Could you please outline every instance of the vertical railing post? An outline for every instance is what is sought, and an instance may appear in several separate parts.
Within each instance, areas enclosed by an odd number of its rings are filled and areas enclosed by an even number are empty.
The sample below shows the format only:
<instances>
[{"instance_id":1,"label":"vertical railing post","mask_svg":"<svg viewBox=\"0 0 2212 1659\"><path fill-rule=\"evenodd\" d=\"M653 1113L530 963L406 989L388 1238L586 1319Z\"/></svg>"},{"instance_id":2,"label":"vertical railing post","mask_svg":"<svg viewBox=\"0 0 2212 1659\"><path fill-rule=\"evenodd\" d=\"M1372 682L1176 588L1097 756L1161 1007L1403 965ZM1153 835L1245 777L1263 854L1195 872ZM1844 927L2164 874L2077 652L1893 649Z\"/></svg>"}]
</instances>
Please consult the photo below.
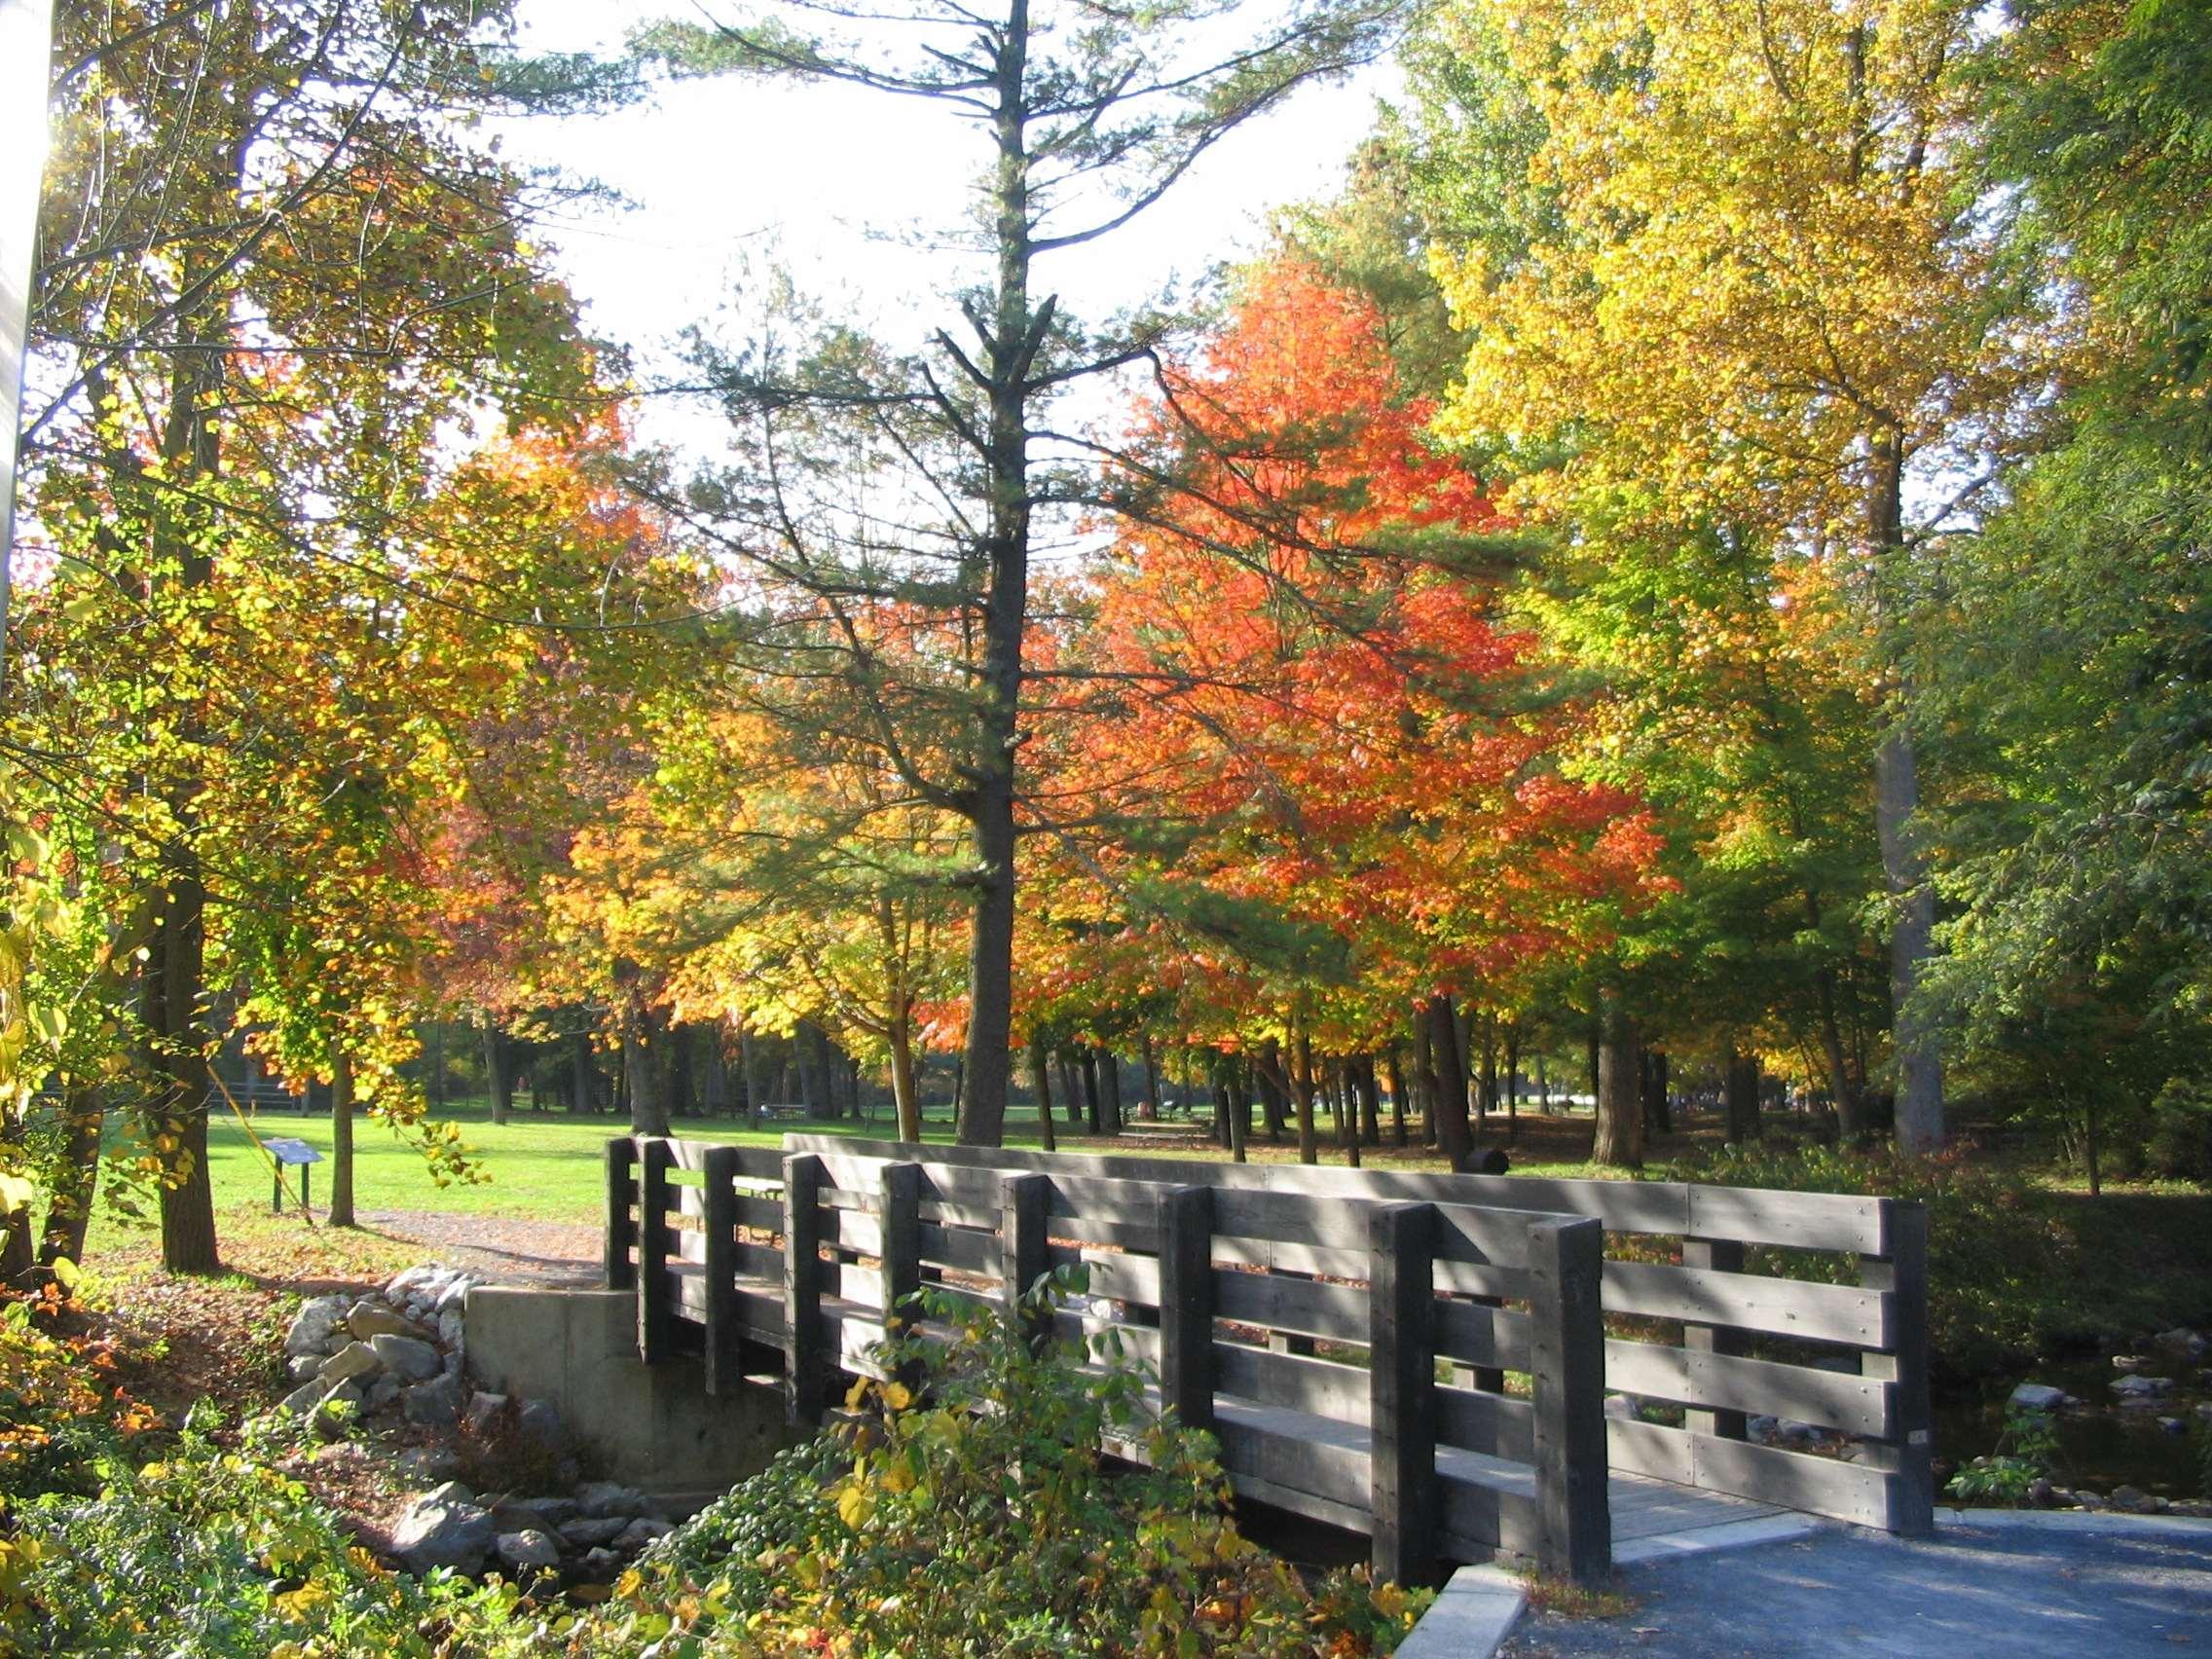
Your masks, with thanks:
<instances>
[{"instance_id":1,"label":"vertical railing post","mask_svg":"<svg viewBox=\"0 0 2212 1659\"><path fill-rule=\"evenodd\" d=\"M1049 1176L1030 1173L1002 1175L1000 1182L1001 1211L1001 1276L1007 1319L1021 1328L1032 1348L1041 1348L1051 1335L1048 1317L1024 1318L1020 1300L1049 1270L1046 1223L1051 1183Z\"/></svg>"},{"instance_id":2,"label":"vertical railing post","mask_svg":"<svg viewBox=\"0 0 2212 1659\"><path fill-rule=\"evenodd\" d=\"M1742 1272L1745 1263L1745 1246L1740 1240L1686 1237L1682 1245L1682 1265L1685 1269ZM1747 1334L1732 1327L1684 1322L1682 1346L1690 1354L1742 1355L1748 1352ZM1736 1440L1747 1437L1747 1415L1743 1410L1687 1408L1684 1425L1687 1430ZM1697 1361L1688 1362L1695 1377Z\"/></svg>"},{"instance_id":3,"label":"vertical railing post","mask_svg":"<svg viewBox=\"0 0 2212 1659\"><path fill-rule=\"evenodd\" d=\"M1889 1295L1889 1341L1882 1350L1862 1353L1862 1375L1891 1382L1895 1413L1894 1439L1868 1442L1862 1448L1863 1463L1888 1473L1888 1530L1900 1535L1923 1536L1934 1530L1935 1494L1928 1308L1928 1213L1921 1202L1881 1199L1884 1256L1861 1258L1862 1287Z\"/></svg>"},{"instance_id":4,"label":"vertical railing post","mask_svg":"<svg viewBox=\"0 0 2212 1659\"><path fill-rule=\"evenodd\" d=\"M1375 1580L1424 1587L1436 1576L1440 1499L1435 1472L1434 1329L1434 1279L1435 1211L1429 1203L1375 1203L1369 1210L1371 1486L1371 1566Z\"/></svg>"},{"instance_id":5,"label":"vertical railing post","mask_svg":"<svg viewBox=\"0 0 2212 1659\"><path fill-rule=\"evenodd\" d=\"M1547 1217L1530 1227L1530 1355L1539 1569L1586 1584L1599 1582L1611 1568L1607 1431L1604 1414L1604 1328L1601 1296L1604 1229L1596 1218Z\"/></svg>"},{"instance_id":6,"label":"vertical railing post","mask_svg":"<svg viewBox=\"0 0 2212 1659\"><path fill-rule=\"evenodd\" d=\"M631 1209L637 1198L636 1178L637 1148L633 1140L626 1136L608 1140L605 1151L607 1209L604 1260L606 1289L612 1290L634 1289L636 1282L636 1265L632 1254L639 1231Z\"/></svg>"},{"instance_id":7,"label":"vertical railing post","mask_svg":"<svg viewBox=\"0 0 2212 1659\"><path fill-rule=\"evenodd\" d=\"M740 1323L736 1300L736 1180L742 1163L736 1147L718 1146L708 1149L703 1158L704 1297L704 1357L706 1393L713 1395L734 1390L740 1377Z\"/></svg>"},{"instance_id":8,"label":"vertical railing post","mask_svg":"<svg viewBox=\"0 0 2212 1659\"><path fill-rule=\"evenodd\" d=\"M1184 1427L1210 1431L1213 1427L1213 1275L1211 1251L1213 1193L1203 1185L1164 1189L1158 1199L1161 1403Z\"/></svg>"},{"instance_id":9,"label":"vertical railing post","mask_svg":"<svg viewBox=\"0 0 2212 1659\"><path fill-rule=\"evenodd\" d=\"M886 1340L895 1340L918 1314L907 1303L920 1292L921 1276L919 1238L922 1167L915 1162L885 1163L880 1170L880 1231L879 1261ZM899 1369L898 1380L911 1387L918 1381L919 1367L910 1360Z\"/></svg>"},{"instance_id":10,"label":"vertical railing post","mask_svg":"<svg viewBox=\"0 0 2212 1659\"><path fill-rule=\"evenodd\" d=\"M822 1312L824 1266L820 1255L823 1234L820 1195L825 1180L823 1161L811 1154L784 1158L784 1303L788 1421L806 1430L818 1426L826 1404L829 1364Z\"/></svg>"},{"instance_id":11,"label":"vertical railing post","mask_svg":"<svg viewBox=\"0 0 2212 1659\"><path fill-rule=\"evenodd\" d=\"M671 1318L669 1273L665 1271L671 1238L666 1214L670 1189L668 1174L674 1161L671 1147L663 1137L643 1138L639 1146L638 1333L640 1358L646 1364L660 1363L668 1354Z\"/></svg>"}]
</instances>

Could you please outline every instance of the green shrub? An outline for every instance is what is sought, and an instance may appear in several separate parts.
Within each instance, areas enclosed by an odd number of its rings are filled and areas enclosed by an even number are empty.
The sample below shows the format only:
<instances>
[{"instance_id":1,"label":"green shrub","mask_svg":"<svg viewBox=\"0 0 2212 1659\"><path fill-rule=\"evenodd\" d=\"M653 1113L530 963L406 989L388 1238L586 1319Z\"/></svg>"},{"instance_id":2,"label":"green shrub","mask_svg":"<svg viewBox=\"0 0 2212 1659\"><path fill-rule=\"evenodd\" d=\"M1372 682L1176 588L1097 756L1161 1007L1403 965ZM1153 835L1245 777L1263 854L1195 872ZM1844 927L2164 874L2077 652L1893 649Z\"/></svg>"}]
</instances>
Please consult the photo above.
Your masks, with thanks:
<instances>
[{"instance_id":1,"label":"green shrub","mask_svg":"<svg viewBox=\"0 0 2212 1659\"><path fill-rule=\"evenodd\" d=\"M1824 1147L1773 1148L1751 1145L1677 1164L1671 1178L1751 1187L1889 1197L1924 1202L1930 1217L1930 1323L1934 1362L1938 1375L1954 1380L1989 1375L2036 1355L2076 1324L2054 1288L2063 1284L2074 1243L2048 1204L2025 1179L1972 1162L1959 1151L1913 1159L1891 1152ZM1858 1269L1851 1258L1825 1253L1761 1248L1751 1253L1751 1270L1832 1282L1854 1282Z\"/></svg>"},{"instance_id":2,"label":"green shrub","mask_svg":"<svg viewBox=\"0 0 2212 1659\"><path fill-rule=\"evenodd\" d=\"M2212 1086L2200 1080L2176 1078L2166 1083L2153 1102L2143 1163L2148 1173L2212 1186Z\"/></svg>"},{"instance_id":3,"label":"green shrub","mask_svg":"<svg viewBox=\"0 0 2212 1659\"><path fill-rule=\"evenodd\" d=\"M957 1339L943 1347L905 1340L893 1354L921 1373L920 1395L896 1384L859 1387L850 1403L868 1414L822 1442L793 1451L657 1545L617 1588L620 1600L575 1635L588 1650L657 1641L663 1654L767 1655L816 1650L858 1655L1351 1655L1391 1651L1426 1599L1339 1573L1310 1595L1291 1570L1244 1539L1226 1511L1229 1493L1209 1437L1147 1419L1139 1374L1127 1367L1080 1368L1081 1352L1059 1344L1037 1355L1006 1333L997 1310L935 1290L923 1300L928 1318L954 1326ZM1149 1467L1109 1474L1099 1451L1104 1441L1143 1446ZM1040 1318L1078 1279L1064 1273L1039 1287L1026 1306Z\"/></svg>"},{"instance_id":4,"label":"green shrub","mask_svg":"<svg viewBox=\"0 0 2212 1659\"><path fill-rule=\"evenodd\" d=\"M178 1654L302 1659L308 1654L438 1654L458 1621L495 1632L505 1626L514 1592L500 1585L484 1590L445 1575L424 1583L390 1571L350 1541L331 1512L313 1501L302 1486L252 1456L223 1450L210 1435L210 1413L188 1426L169 1456L141 1466L108 1457L94 1465L103 1483L94 1494L54 1493L16 1507L0 1565L0 1645L23 1653L80 1652L156 1658Z\"/></svg>"},{"instance_id":5,"label":"green shrub","mask_svg":"<svg viewBox=\"0 0 2212 1659\"><path fill-rule=\"evenodd\" d=\"M2047 1475L2059 1447L2057 1432L2047 1414L2016 1410L2010 1413L1994 1454L1975 1456L1954 1474L1947 1488L1949 1494L1967 1502L2016 1505L2025 1501L2033 1482Z\"/></svg>"}]
</instances>

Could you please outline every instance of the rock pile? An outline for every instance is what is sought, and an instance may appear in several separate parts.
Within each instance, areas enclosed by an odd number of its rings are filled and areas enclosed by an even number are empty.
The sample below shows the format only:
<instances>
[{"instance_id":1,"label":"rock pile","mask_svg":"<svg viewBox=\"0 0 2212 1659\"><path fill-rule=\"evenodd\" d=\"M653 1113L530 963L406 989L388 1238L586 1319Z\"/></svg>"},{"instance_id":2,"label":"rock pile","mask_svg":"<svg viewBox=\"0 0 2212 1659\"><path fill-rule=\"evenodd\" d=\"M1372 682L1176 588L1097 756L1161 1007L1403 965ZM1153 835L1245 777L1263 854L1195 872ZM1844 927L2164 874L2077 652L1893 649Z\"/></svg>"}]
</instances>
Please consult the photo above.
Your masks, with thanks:
<instances>
[{"instance_id":1,"label":"rock pile","mask_svg":"<svg viewBox=\"0 0 2212 1659\"><path fill-rule=\"evenodd\" d=\"M341 1402L352 1406L363 1419L390 1413L426 1429L451 1429L458 1423L464 1401L464 1297L475 1280L466 1273L441 1268L415 1268L398 1274L376 1297L329 1296L311 1299L297 1312L284 1340L287 1372L295 1387L281 1402L281 1408L298 1416L312 1416L324 1433L336 1433L341 1419L328 1408Z\"/></svg>"},{"instance_id":2,"label":"rock pile","mask_svg":"<svg viewBox=\"0 0 2212 1659\"><path fill-rule=\"evenodd\" d=\"M550 1402L473 1390L466 1380L465 1295L476 1279L456 1270L420 1266L397 1274L373 1296L328 1295L303 1304L286 1334L283 1349L293 1387L280 1409L310 1419L327 1440L346 1433L346 1416L330 1409L338 1401L353 1406L363 1428L417 1442L396 1454L395 1465L418 1480L439 1483L410 1502L391 1532L391 1552L405 1568L421 1574L441 1567L471 1575L497 1570L523 1582L553 1572L571 1584L608 1582L633 1556L697 1509L700 1499L671 1501L613 1482L585 1481L557 1408ZM454 1477L484 1464L484 1453L502 1443L535 1453L523 1464L548 1470L560 1493L541 1496L477 1492ZM466 1461L456 1447L476 1451L476 1462Z\"/></svg>"}]
</instances>

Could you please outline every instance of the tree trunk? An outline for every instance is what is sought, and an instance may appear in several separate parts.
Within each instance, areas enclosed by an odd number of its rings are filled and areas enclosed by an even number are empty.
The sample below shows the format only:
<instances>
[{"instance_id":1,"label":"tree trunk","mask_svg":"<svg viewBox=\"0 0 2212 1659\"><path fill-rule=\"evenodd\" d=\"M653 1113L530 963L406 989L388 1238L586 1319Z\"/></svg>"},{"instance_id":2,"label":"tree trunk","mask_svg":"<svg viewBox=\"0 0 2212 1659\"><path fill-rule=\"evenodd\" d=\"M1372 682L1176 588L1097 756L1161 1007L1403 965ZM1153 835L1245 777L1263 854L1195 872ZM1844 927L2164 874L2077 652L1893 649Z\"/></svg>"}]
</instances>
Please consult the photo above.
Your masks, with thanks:
<instances>
[{"instance_id":1,"label":"tree trunk","mask_svg":"<svg viewBox=\"0 0 2212 1659\"><path fill-rule=\"evenodd\" d=\"M593 1113L597 1108L594 1070L589 1034L580 1029L571 1035L571 1110L580 1113Z\"/></svg>"},{"instance_id":2,"label":"tree trunk","mask_svg":"<svg viewBox=\"0 0 2212 1659\"><path fill-rule=\"evenodd\" d=\"M1408 1144L1406 1118L1406 1083L1398 1046L1394 1041L1384 1054L1385 1078L1391 1100L1392 1143L1401 1149Z\"/></svg>"},{"instance_id":3,"label":"tree trunk","mask_svg":"<svg viewBox=\"0 0 2212 1659\"><path fill-rule=\"evenodd\" d=\"M1759 1063L1757 1058L1731 1047L1727 1057L1723 1088L1726 1140L1731 1144L1739 1144L1762 1138L1759 1097Z\"/></svg>"},{"instance_id":4,"label":"tree trunk","mask_svg":"<svg viewBox=\"0 0 2212 1659\"><path fill-rule=\"evenodd\" d=\"M1669 1098L1669 1066L1665 1053L1656 1048L1645 1048L1641 1062L1642 1103L1646 1138L1672 1131Z\"/></svg>"},{"instance_id":5,"label":"tree trunk","mask_svg":"<svg viewBox=\"0 0 2212 1659\"><path fill-rule=\"evenodd\" d=\"M1066 1124L1071 1128L1080 1129L1084 1126L1083 1095L1071 1051L1063 1048L1056 1054L1055 1063L1060 1075L1061 1091L1065 1104Z\"/></svg>"},{"instance_id":6,"label":"tree trunk","mask_svg":"<svg viewBox=\"0 0 2212 1659\"><path fill-rule=\"evenodd\" d=\"M1296 1118L1300 1163L1312 1164L1317 1163L1317 1139L1314 1117L1312 1060L1309 1040L1302 1030L1293 1039L1289 1083Z\"/></svg>"},{"instance_id":7,"label":"tree trunk","mask_svg":"<svg viewBox=\"0 0 2212 1659\"><path fill-rule=\"evenodd\" d=\"M513 1088L508 1067L504 1037L490 1014L485 1014L482 1023L482 1038L493 1124L505 1126L511 1114Z\"/></svg>"},{"instance_id":8,"label":"tree trunk","mask_svg":"<svg viewBox=\"0 0 2212 1659\"><path fill-rule=\"evenodd\" d=\"M65 1124L61 1180L50 1198L38 1257L42 1266L51 1270L57 1260L82 1261L88 1227L95 1198L104 1120L104 1100L98 1085L72 1082L64 1098Z\"/></svg>"},{"instance_id":9,"label":"tree trunk","mask_svg":"<svg viewBox=\"0 0 2212 1659\"><path fill-rule=\"evenodd\" d=\"M1352 1084L1358 1104L1360 1119L1360 1138L1370 1145L1382 1145L1381 1111L1377 1070L1372 1054L1359 1056L1353 1063Z\"/></svg>"},{"instance_id":10,"label":"tree trunk","mask_svg":"<svg viewBox=\"0 0 2212 1659\"><path fill-rule=\"evenodd\" d=\"M1481 1018L1480 1033L1482 1053L1478 1106L1478 1120L1487 1129L1487 1117L1497 1109L1499 1101L1497 1034L1495 1017L1487 1014ZM1474 1028L1471 1023L1469 1032L1472 1037Z\"/></svg>"},{"instance_id":11,"label":"tree trunk","mask_svg":"<svg viewBox=\"0 0 2212 1659\"><path fill-rule=\"evenodd\" d=\"M654 1052L648 1014L643 1005L641 996L633 989L623 1024L623 1070L629 1094L630 1122L633 1133L651 1136L666 1136L670 1128L665 1100L656 1087L655 1071L657 1056Z\"/></svg>"},{"instance_id":12,"label":"tree trunk","mask_svg":"<svg viewBox=\"0 0 2212 1659\"><path fill-rule=\"evenodd\" d=\"M889 1037L892 1064L892 1079L899 1141L919 1144L923 1138L921 1104L909 1018L903 1015L893 1021Z\"/></svg>"},{"instance_id":13,"label":"tree trunk","mask_svg":"<svg viewBox=\"0 0 2212 1659\"><path fill-rule=\"evenodd\" d=\"M355 1227L353 1192L354 1160L353 1151L353 1119L354 1091L351 1059L342 1048L333 1053L331 1094L332 1148L327 1224L335 1229Z\"/></svg>"},{"instance_id":14,"label":"tree trunk","mask_svg":"<svg viewBox=\"0 0 2212 1659\"><path fill-rule=\"evenodd\" d=\"M1451 1169L1457 1170L1472 1149L1472 1136L1465 1109L1469 1092L1463 1071L1451 995L1440 992L1430 998L1427 1007L1431 1049L1438 1068L1437 1088L1432 1107L1437 1146Z\"/></svg>"},{"instance_id":15,"label":"tree trunk","mask_svg":"<svg viewBox=\"0 0 2212 1659\"><path fill-rule=\"evenodd\" d=\"M1042 1147L1045 1152L1056 1151L1056 1138L1050 1077L1050 1064L1043 1045L1033 1039L1029 1049L1029 1063L1032 1091L1035 1096Z\"/></svg>"},{"instance_id":16,"label":"tree trunk","mask_svg":"<svg viewBox=\"0 0 2212 1659\"><path fill-rule=\"evenodd\" d=\"M1141 1053L1144 1076L1144 1092L1140 1116L1147 1122L1157 1123L1161 1118L1157 1060L1153 1042L1148 1032L1141 1036Z\"/></svg>"},{"instance_id":17,"label":"tree trunk","mask_svg":"<svg viewBox=\"0 0 2212 1659\"><path fill-rule=\"evenodd\" d=\"M1599 1052L1599 1078L1593 1161L1608 1166L1638 1168L1643 1161L1643 1109L1639 1087L1641 1051L1635 1022L1607 996L1603 1005Z\"/></svg>"},{"instance_id":18,"label":"tree trunk","mask_svg":"<svg viewBox=\"0 0 2212 1659\"><path fill-rule=\"evenodd\" d=\"M1892 687L1874 758L1877 829L1885 878L1894 907L1891 951L1891 998L1898 1081L1895 1131L1899 1149L1913 1154L1932 1152L1944 1142L1943 1085L1938 1033L1917 998L1924 965L1934 953L1935 896L1915 831L1919 795L1915 744L1910 727L1910 687L1900 681ZM1872 434L1866 504L1868 540L1875 553L1876 633L1886 641L1894 622L1892 564L1907 557L1902 531L1903 440L1893 427Z\"/></svg>"},{"instance_id":19,"label":"tree trunk","mask_svg":"<svg viewBox=\"0 0 2212 1659\"><path fill-rule=\"evenodd\" d=\"M1270 1145L1281 1144L1288 1098L1280 1079L1282 1071L1280 1044L1272 1037L1265 1041L1253 1063L1253 1081L1260 1097L1264 1132Z\"/></svg>"},{"instance_id":20,"label":"tree trunk","mask_svg":"<svg viewBox=\"0 0 2212 1659\"><path fill-rule=\"evenodd\" d=\"M1509 1124L1508 1139L1517 1139L1518 1124L1519 1070L1521 1047L1521 1035L1518 1021L1508 1025L1505 1037L1505 1068L1504 1083L1506 1106Z\"/></svg>"},{"instance_id":21,"label":"tree trunk","mask_svg":"<svg viewBox=\"0 0 2212 1659\"><path fill-rule=\"evenodd\" d=\"M1124 1123L1120 1060L1111 1051L1102 1049L1097 1053L1098 1070L1101 1083L1101 1120L1103 1132L1110 1137L1117 1137L1123 1132Z\"/></svg>"},{"instance_id":22,"label":"tree trunk","mask_svg":"<svg viewBox=\"0 0 2212 1659\"><path fill-rule=\"evenodd\" d=\"M738 1025L739 1053L745 1101L745 1112L749 1126L757 1130L760 1123L760 1108L763 1102L756 1062L756 1048L749 1026L740 1021Z\"/></svg>"},{"instance_id":23,"label":"tree trunk","mask_svg":"<svg viewBox=\"0 0 2212 1659\"><path fill-rule=\"evenodd\" d=\"M1415 1020L1416 1053L1422 1118L1424 1144L1433 1150L1437 1145L1439 1112L1436 1106L1441 1097L1443 1085L1437 1067L1430 1015L1426 1004L1417 1007Z\"/></svg>"},{"instance_id":24,"label":"tree trunk","mask_svg":"<svg viewBox=\"0 0 2212 1659\"><path fill-rule=\"evenodd\" d=\"M1245 1067L1225 1054L1218 1063L1215 1088L1227 1104L1230 1147L1233 1161L1238 1163L1248 1161L1246 1149L1251 1120L1251 1098L1245 1083Z\"/></svg>"},{"instance_id":25,"label":"tree trunk","mask_svg":"<svg viewBox=\"0 0 2212 1659\"><path fill-rule=\"evenodd\" d=\"M1081 1052L1078 1070L1082 1083L1086 1124L1088 1133L1094 1136L1102 1134L1102 1117L1099 1083L1095 1051L1086 1047Z\"/></svg>"}]
</instances>

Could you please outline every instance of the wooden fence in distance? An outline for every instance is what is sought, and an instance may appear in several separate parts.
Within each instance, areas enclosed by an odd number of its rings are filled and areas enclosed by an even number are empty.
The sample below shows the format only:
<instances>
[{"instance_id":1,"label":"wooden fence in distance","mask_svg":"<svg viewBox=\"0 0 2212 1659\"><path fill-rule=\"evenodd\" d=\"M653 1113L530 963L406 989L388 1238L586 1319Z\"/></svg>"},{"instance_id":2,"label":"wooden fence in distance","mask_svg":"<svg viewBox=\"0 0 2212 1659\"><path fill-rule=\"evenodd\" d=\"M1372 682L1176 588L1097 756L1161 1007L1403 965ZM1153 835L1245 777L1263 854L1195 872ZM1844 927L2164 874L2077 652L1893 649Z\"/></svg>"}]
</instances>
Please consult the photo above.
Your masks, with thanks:
<instances>
[{"instance_id":1,"label":"wooden fence in distance","mask_svg":"<svg viewBox=\"0 0 2212 1659\"><path fill-rule=\"evenodd\" d=\"M1089 1338L1111 1326L1118 1348L1154 1372L1157 1403L1217 1435L1232 1485L1253 1498L1371 1535L1377 1573L1408 1583L1432 1578L1441 1560L1482 1561L1503 1551L1588 1582L1610 1567L1598 1222L1486 1202L1305 1193L1215 1182L1213 1165L1177 1165L1170 1180L1063 1167L1029 1169L937 1157L940 1149L824 1140L784 1153L656 1139L608 1143L608 1284L638 1292L640 1351L649 1361L695 1344L714 1390L774 1365L798 1421L818 1419L838 1372L879 1376L886 1314L928 1279L1002 1310L1055 1264L1084 1263L1092 1276L1088 1306L1060 1315L1064 1335ZM1507 1372L1529 1380L1526 1398L1458 1382Z\"/></svg>"}]
</instances>

